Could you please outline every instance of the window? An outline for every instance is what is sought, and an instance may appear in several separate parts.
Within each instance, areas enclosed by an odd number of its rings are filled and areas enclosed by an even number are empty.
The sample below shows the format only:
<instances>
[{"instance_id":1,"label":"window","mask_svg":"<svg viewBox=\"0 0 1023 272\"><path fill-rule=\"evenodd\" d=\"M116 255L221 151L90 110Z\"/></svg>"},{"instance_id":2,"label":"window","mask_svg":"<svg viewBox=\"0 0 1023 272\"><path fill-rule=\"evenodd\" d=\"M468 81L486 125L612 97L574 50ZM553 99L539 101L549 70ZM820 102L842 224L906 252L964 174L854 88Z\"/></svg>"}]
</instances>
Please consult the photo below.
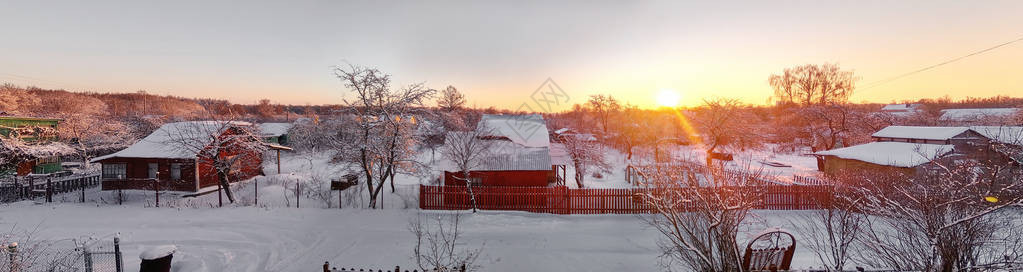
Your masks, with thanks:
<instances>
[{"instance_id":1,"label":"window","mask_svg":"<svg viewBox=\"0 0 1023 272\"><path fill-rule=\"evenodd\" d=\"M122 163L115 163L113 164L102 164L102 179L126 179L126 164Z\"/></svg>"},{"instance_id":2,"label":"window","mask_svg":"<svg viewBox=\"0 0 1023 272\"><path fill-rule=\"evenodd\" d=\"M148 166L148 178L151 179L157 179L158 169L158 164L156 163L149 163Z\"/></svg>"},{"instance_id":3,"label":"window","mask_svg":"<svg viewBox=\"0 0 1023 272\"><path fill-rule=\"evenodd\" d=\"M170 166L170 172L171 180L181 180L181 164L179 163L171 163Z\"/></svg>"}]
</instances>

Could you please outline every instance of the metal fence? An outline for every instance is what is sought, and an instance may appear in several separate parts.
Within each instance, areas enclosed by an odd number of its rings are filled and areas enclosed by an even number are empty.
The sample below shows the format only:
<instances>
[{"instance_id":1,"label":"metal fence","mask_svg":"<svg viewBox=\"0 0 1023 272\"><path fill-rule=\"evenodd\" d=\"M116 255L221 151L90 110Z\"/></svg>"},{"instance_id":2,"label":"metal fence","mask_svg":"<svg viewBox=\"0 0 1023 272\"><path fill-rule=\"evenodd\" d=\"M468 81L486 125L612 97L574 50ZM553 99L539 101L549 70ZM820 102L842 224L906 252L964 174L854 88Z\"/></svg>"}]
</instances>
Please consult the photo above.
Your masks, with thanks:
<instances>
[{"instance_id":1,"label":"metal fence","mask_svg":"<svg viewBox=\"0 0 1023 272\"><path fill-rule=\"evenodd\" d=\"M42 176L20 177L10 177L0 180L0 203L4 203L32 199L41 198L48 202L52 202L54 195L60 194L73 193L78 192L79 201L85 202L85 190L100 185L100 175L97 173L84 174L65 176Z\"/></svg>"},{"instance_id":2,"label":"metal fence","mask_svg":"<svg viewBox=\"0 0 1023 272\"><path fill-rule=\"evenodd\" d=\"M125 271L123 264L119 238L99 240L86 244L80 245L76 242L74 247L61 247L55 242L36 242L27 244L8 246L0 250L0 254L3 258L0 262L0 272L121 272Z\"/></svg>"}]
</instances>

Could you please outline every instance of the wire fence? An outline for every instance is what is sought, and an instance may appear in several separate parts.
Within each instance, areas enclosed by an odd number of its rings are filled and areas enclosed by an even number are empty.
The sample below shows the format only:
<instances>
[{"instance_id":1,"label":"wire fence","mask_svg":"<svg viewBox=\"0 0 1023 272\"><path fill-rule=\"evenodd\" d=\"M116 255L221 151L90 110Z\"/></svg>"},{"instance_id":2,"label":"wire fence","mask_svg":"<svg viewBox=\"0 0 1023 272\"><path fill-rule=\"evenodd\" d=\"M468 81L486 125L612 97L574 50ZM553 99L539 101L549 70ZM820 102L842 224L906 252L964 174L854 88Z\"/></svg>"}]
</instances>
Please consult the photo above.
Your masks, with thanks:
<instances>
[{"instance_id":1,"label":"wire fence","mask_svg":"<svg viewBox=\"0 0 1023 272\"><path fill-rule=\"evenodd\" d=\"M0 251L0 255L4 258L0 261L0 272L112 272L124 272L122 253L120 249L120 240L116 237L112 239L98 240L89 243L80 245L76 241L74 246L65 246L58 242L67 240L35 242L24 244L9 243Z\"/></svg>"}]
</instances>

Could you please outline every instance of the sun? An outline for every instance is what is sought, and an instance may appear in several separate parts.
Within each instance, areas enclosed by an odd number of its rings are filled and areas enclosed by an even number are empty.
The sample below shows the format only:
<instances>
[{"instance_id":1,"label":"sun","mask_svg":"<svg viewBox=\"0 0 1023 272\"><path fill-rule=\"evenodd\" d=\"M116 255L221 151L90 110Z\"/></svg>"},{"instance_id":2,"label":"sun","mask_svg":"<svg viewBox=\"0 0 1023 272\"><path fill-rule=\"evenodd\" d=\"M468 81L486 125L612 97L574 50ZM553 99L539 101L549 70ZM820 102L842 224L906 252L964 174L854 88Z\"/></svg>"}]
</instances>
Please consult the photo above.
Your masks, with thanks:
<instances>
[{"instance_id":1,"label":"sun","mask_svg":"<svg viewBox=\"0 0 1023 272\"><path fill-rule=\"evenodd\" d=\"M681 97L679 93L673 90L669 89L662 89L656 96L656 101L658 105L665 107L676 107L679 103Z\"/></svg>"}]
</instances>

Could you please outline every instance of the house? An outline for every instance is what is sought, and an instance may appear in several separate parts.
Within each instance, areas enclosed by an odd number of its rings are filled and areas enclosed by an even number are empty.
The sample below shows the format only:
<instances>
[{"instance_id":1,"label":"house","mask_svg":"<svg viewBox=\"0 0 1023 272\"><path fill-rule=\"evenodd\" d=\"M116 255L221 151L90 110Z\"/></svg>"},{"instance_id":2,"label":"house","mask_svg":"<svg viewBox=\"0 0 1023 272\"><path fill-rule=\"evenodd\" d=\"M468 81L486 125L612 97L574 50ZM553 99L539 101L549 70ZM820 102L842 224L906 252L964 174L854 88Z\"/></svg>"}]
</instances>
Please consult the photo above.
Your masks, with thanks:
<instances>
[{"instance_id":1,"label":"house","mask_svg":"<svg viewBox=\"0 0 1023 272\"><path fill-rule=\"evenodd\" d=\"M547 186L552 183L557 183L558 179L550 152L550 143L545 121L540 114L520 115L500 115L484 114L477 126L487 129L489 133L484 140L491 141L490 156L483 160L483 164L469 173L469 180L476 186ZM464 181L461 177L461 173L447 161L443 177L443 183L448 186L464 186Z\"/></svg>"},{"instance_id":2,"label":"house","mask_svg":"<svg viewBox=\"0 0 1023 272\"><path fill-rule=\"evenodd\" d=\"M62 155L72 154L74 151L71 147L56 141L59 140L57 129L61 119L24 117L6 115L0 117L0 137L21 139L25 144L20 151L28 157L19 163L11 169L0 169L0 174L13 172L20 176L32 174L48 174L62 171Z\"/></svg>"},{"instance_id":3,"label":"house","mask_svg":"<svg viewBox=\"0 0 1023 272\"><path fill-rule=\"evenodd\" d=\"M945 124L950 125L997 125L1012 124L1019 125L1019 120L1016 118L1021 114L1019 108L976 108L972 109L949 109L941 110L941 115L938 120Z\"/></svg>"},{"instance_id":4,"label":"house","mask_svg":"<svg viewBox=\"0 0 1023 272\"><path fill-rule=\"evenodd\" d=\"M245 145L233 145L231 141L241 141L243 137L233 137L245 134L252 125L246 122L202 121L167 123L148 136L125 149L115 153L95 158L92 162L102 163L102 190L116 190L129 189L148 190L155 189L155 182L159 182L162 190L197 192L202 188L218 185L219 179L211 158L205 155L200 156L195 149L182 146L204 146L205 151L215 148L213 134L224 143L217 156L226 157L240 156L229 180L236 181L247 179L260 174L263 157L260 151L248 149Z\"/></svg>"},{"instance_id":5,"label":"house","mask_svg":"<svg viewBox=\"0 0 1023 272\"><path fill-rule=\"evenodd\" d=\"M999 152L995 143L1019 146L1019 140L1023 138L1023 127L927 127L905 126L889 126L871 135L876 142L813 153L824 160L820 171L829 174L836 174L843 171L854 170L883 171L897 171L909 174L915 173L921 169L927 169L929 162L940 159L976 159L1003 160L1010 164L1004 152Z\"/></svg>"},{"instance_id":6,"label":"house","mask_svg":"<svg viewBox=\"0 0 1023 272\"><path fill-rule=\"evenodd\" d=\"M560 128L562 129L555 130L552 134L552 140L559 142L563 142L570 138L573 138L577 140L590 142L597 141L595 135L588 133L580 133L570 128Z\"/></svg>"},{"instance_id":7,"label":"house","mask_svg":"<svg viewBox=\"0 0 1023 272\"><path fill-rule=\"evenodd\" d=\"M271 143L287 146L288 144L288 132L294 125L290 123L263 123L259 124L259 128L260 136L264 138L264 142Z\"/></svg>"},{"instance_id":8,"label":"house","mask_svg":"<svg viewBox=\"0 0 1023 272\"><path fill-rule=\"evenodd\" d=\"M922 104L915 104L907 103L905 104L892 104L886 105L882 107L881 112L883 112L899 116L903 116L910 115L923 111Z\"/></svg>"}]
</instances>

